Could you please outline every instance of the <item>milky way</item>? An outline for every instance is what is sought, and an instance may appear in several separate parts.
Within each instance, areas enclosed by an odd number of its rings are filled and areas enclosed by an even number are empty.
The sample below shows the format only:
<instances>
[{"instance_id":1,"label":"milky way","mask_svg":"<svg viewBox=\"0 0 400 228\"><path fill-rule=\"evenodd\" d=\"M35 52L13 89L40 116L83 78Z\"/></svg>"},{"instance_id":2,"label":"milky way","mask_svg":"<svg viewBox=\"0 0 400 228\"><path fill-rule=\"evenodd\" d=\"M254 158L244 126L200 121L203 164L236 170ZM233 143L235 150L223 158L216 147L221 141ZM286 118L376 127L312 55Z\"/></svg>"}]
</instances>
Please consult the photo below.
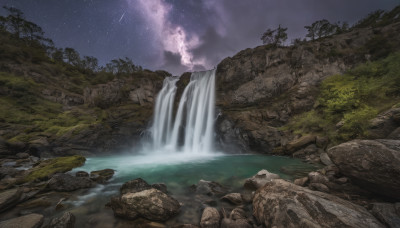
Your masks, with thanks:
<instances>
[{"instance_id":1,"label":"milky way","mask_svg":"<svg viewBox=\"0 0 400 228\"><path fill-rule=\"evenodd\" d=\"M260 35L268 28L275 28L280 24L288 29L289 36L288 45L293 38L304 37L305 32L304 26L321 19L327 19L332 22L341 21L346 21L351 24L373 11L378 9L389 10L399 4L399 0L354 0L350 1L342 0L237 0L73 0L2 0L1 4L17 7L25 13L26 18L40 25L46 31L46 36L52 39L58 47L73 47L83 55L96 56L99 60L100 64L104 64L113 59L126 56L132 59L135 63L152 70L163 69L177 75L185 71L195 71L209 69L215 67L222 59L232 55L245 48L261 45ZM1 9L0 14L4 15L5 11Z\"/></svg>"}]
</instances>

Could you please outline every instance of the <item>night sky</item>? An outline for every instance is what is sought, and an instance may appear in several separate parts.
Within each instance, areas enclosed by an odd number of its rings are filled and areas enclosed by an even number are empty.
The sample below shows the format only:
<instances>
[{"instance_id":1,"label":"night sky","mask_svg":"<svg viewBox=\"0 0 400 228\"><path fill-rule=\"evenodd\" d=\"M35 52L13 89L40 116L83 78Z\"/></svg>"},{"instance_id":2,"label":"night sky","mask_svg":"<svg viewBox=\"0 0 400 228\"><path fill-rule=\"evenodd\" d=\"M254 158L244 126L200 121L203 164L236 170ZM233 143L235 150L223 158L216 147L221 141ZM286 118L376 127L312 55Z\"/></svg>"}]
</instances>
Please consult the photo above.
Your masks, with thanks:
<instances>
[{"instance_id":1,"label":"night sky","mask_svg":"<svg viewBox=\"0 0 400 228\"><path fill-rule=\"evenodd\" d=\"M306 32L304 26L321 19L327 19L332 22L341 21L346 21L352 24L369 13L378 9L389 10L400 4L400 0L219 0L0 0L1 5L13 6L20 9L24 12L27 19L34 22L43 28L46 36L52 39L57 47L74 47L81 55L96 56L102 65L113 59L126 56L132 59L134 63L152 70L163 69L177 75L185 71L193 71L213 68L223 59L234 54L243 49L261 45L260 35L268 28L275 28L280 24L288 29L289 38L287 43L298 37L304 38ZM1 9L0 14L4 15L5 11Z\"/></svg>"}]
</instances>

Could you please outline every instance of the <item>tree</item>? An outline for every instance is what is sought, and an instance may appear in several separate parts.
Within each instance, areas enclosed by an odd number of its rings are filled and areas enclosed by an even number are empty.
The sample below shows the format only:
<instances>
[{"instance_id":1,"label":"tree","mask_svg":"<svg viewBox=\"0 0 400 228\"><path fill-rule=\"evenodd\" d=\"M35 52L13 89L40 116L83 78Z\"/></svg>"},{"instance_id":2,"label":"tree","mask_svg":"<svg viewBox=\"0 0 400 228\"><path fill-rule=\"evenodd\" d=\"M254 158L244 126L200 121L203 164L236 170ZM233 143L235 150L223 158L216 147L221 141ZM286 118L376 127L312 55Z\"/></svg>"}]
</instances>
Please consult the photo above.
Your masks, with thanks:
<instances>
[{"instance_id":1,"label":"tree","mask_svg":"<svg viewBox=\"0 0 400 228\"><path fill-rule=\"evenodd\" d=\"M106 64L105 71L108 72L119 75L120 74L131 74L134 72L140 71L143 69L139 66L136 66L130 58L126 57L123 59L120 58L118 59L111 60L111 62Z\"/></svg>"},{"instance_id":2,"label":"tree","mask_svg":"<svg viewBox=\"0 0 400 228\"><path fill-rule=\"evenodd\" d=\"M264 32L261 38L261 39L263 42L263 44L271 44L275 47L282 45L287 39L287 32L286 34L287 28L283 28L280 24L277 29L271 30L272 29L267 29L266 32Z\"/></svg>"},{"instance_id":3,"label":"tree","mask_svg":"<svg viewBox=\"0 0 400 228\"><path fill-rule=\"evenodd\" d=\"M34 23L28 21L24 21L22 29L21 33L22 32L29 40L33 41L34 40L41 40L45 39L43 37L44 33L41 27L40 27Z\"/></svg>"},{"instance_id":4,"label":"tree","mask_svg":"<svg viewBox=\"0 0 400 228\"><path fill-rule=\"evenodd\" d=\"M331 35L336 32L337 26L333 24L331 24L328 20L324 19L323 20L315 21L311 26L307 26L303 27L306 28L308 32L305 36L311 38L311 40L315 40L316 38L320 38Z\"/></svg>"},{"instance_id":5,"label":"tree","mask_svg":"<svg viewBox=\"0 0 400 228\"><path fill-rule=\"evenodd\" d=\"M65 48L64 51L64 58L67 62L68 63L75 66L79 66L80 62L81 62L79 54L75 49L71 48Z\"/></svg>"},{"instance_id":6,"label":"tree","mask_svg":"<svg viewBox=\"0 0 400 228\"><path fill-rule=\"evenodd\" d=\"M12 7L3 6L3 8L9 12L9 14L6 18L6 27L9 27L14 34L19 38L21 37L20 35L22 31L23 26L25 22L24 16L22 11L16 8Z\"/></svg>"},{"instance_id":7,"label":"tree","mask_svg":"<svg viewBox=\"0 0 400 228\"><path fill-rule=\"evenodd\" d=\"M88 70L95 71L98 69L98 59L92 56L84 56L82 61L80 62L82 62L82 66L83 68Z\"/></svg>"}]
</instances>

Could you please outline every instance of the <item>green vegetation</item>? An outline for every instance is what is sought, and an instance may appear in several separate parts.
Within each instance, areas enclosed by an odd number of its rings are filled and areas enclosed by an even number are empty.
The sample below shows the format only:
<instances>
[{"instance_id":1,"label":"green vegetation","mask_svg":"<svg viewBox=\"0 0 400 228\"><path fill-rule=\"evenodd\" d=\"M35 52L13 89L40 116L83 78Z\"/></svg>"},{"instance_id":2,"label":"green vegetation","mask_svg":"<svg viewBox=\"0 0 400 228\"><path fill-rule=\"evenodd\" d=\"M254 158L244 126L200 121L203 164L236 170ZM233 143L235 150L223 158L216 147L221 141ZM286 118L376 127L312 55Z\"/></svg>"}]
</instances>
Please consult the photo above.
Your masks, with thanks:
<instances>
[{"instance_id":1,"label":"green vegetation","mask_svg":"<svg viewBox=\"0 0 400 228\"><path fill-rule=\"evenodd\" d=\"M384 59L378 61L362 64L345 74L332 76L324 80L321 86L317 102L314 109L294 117L290 123L283 128L288 129L292 129L295 133L304 135L311 133L316 133L328 136L334 142L339 142L361 137L367 137L369 121L379 113L391 107L400 101L400 52L397 52Z\"/></svg>"},{"instance_id":2,"label":"green vegetation","mask_svg":"<svg viewBox=\"0 0 400 228\"><path fill-rule=\"evenodd\" d=\"M82 166L86 161L85 157L78 155L73 155L75 156L53 158L43 161L38 165L27 171L30 173L18 181L20 184L37 180L47 180L53 175L57 173L64 173L69 171L76 167Z\"/></svg>"}]
</instances>

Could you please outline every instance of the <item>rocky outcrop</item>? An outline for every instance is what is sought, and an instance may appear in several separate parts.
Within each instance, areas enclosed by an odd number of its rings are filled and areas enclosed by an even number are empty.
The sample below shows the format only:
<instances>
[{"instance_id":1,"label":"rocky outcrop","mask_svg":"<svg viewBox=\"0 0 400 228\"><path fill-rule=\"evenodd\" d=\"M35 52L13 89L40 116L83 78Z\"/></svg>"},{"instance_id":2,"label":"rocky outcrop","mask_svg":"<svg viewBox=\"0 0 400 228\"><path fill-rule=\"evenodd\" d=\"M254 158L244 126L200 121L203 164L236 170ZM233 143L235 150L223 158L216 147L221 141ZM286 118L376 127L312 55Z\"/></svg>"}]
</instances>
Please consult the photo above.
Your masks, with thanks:
<instances>
[{"instance_id":1,"label":"rocky outcrop","mask_svg":"<svg viewBox=\"0 0 400 228\"><path fill-rule=\"evenodd\" d=\"M328 149L328 153L332 160L337 166L342 174L348 177L356 183L369 191L395 199L400 199L400 181L398 177L400 176L400 140L353 140Z\"/></svg>"},{"instance_id":2,"label":"rocky outcrop","mask_svg":"<svg viewBox=\"0 0 400 228\"><path fill-rule=\"evenodd\" d=\"M0 227L4 227L27 228L38 228L42 225L44 220L44 216L39 214L29 214L24 216L23 216L7 220L6 221L0 222Z\"/></svg>"},{"instance_id":3,"label":"rocky outcrop","mask_svg":"<svg viewBox=\"0 0 400 228\"><path fill-rule=\"evenodd\" d=\"M287 228L294 227L385 227L381 223L364 208L334 196L324 193L307 189L290 183L281 179L277 179L270 182L256 192L253 201L253 214L259 223L267 227Z\"/></svg>"},{"instance_id":4,"label":"rocky outcrop","mask_svg":"<svg viewBox=\"0 0 400 228\"><path fill-rule=\"evenodd\" d=\"M272 48L268 46L261 46L251 49L244 50L231 57L225 59L217 66L217 105L221 111L216 128L221 134L223 145L229 145L233 142L247 143L241 150L249 150L267 153L271 153L277 147L283 147L294 138L290 131L283 131L280 127L286 124L292 116L310 110L314 107L318 92L318 87L323 80L329 76L342 73L360 63L368 60L370 56L359 51L368 49L368 41L375 37L377 32L391 43L400 38L396 31L400 28L399 22L379 29L366 28L355 29L347 33L333 36L311 42L305 42L288 47ZM226 120L230 122L228 127Z\"/></svg>"},{"instance_id":5,"label":"rocky outcrop","mask_svg":"<svg viewBox=\"0 0 400 228\"><path fill-rule=\"evenodd\" d=\"M400 127L400 108L392 108L380 114L375 118L370 121L369 134L368 133L369 138L380 139L386 138L391 139L396 139L400 140L399 134L398 134L396 130Z\"/></svg>"},{"instance_id":6,"label":"rocky outcrop","mask_svg":"<svg viewBox=\"0 0 400 228\"><path fill-rule=\"evenodd\" d=\"M89 188L94 186L94 183L89 178L85 177L75 177L68 174L60 173L59 174L55 174L50 180L48 184L49 189L56 191L67 192L74 191L78 189Z\"/></svg>"},{"instance_id":7,"label":"rocky outcrop","mask_svg":"<svg viewBox=\"0 0 400 228\"><path fill-rule=\"evenodd\" d=\"M121 217L128 219L135 219L139 217L145 218L152 221L165 221L179 213L180 209L180 205L178 201L159 190L153 188L143 180L139 178L128 182L123 185L120 190L121 194L120 196L111 198L110 206L113 210L115 215Z\"/></svg>"},{"instance_id":8,"label":"rocky outcrop","mask_svg":"<svg viewBox=\"0 0 400 228\"><path fill-rule=\"evenodd\" d=\"M371 210L373 215L381 221L382 223L391 228L400 228L400 203L393 204L387 203L373 203L372 210Z\"/></svg>"}]
</instances>

